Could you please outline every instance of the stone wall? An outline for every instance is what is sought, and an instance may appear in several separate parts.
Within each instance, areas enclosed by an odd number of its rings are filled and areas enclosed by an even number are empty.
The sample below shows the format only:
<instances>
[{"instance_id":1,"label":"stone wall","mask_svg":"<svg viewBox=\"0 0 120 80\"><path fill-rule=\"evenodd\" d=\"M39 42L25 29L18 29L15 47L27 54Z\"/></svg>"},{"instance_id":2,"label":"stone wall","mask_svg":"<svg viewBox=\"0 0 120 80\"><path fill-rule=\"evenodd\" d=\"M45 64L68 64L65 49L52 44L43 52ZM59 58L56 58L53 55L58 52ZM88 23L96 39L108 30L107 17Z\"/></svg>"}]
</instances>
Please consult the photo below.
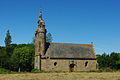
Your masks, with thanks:
<instances>
[{"instance_id":1,"label":"stone wall","mask_svg":"<svg viewBox=\"0 0 120 80\"><path fill-rule=\"evenodd\" d=\"M71 67L70 69L70 64L74 64L74 65L73 69L72 67L73 71L85 71L96 70L96 60L65 60L61 59L63 60L59 59L61 60L57 59L42 59L41 62L41 70L48 71L70 71Z\"/></svg>"}]
</instances>

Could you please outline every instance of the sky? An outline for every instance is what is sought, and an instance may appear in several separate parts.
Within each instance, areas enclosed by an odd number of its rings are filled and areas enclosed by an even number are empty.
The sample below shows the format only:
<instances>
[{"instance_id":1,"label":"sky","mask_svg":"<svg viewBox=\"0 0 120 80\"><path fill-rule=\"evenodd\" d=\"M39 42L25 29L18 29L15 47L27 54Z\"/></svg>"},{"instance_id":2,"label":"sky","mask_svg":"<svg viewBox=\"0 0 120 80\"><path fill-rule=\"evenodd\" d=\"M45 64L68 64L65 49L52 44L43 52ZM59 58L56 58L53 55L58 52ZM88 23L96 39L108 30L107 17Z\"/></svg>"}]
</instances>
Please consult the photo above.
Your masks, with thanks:
<instances>
[{"instance_id":1,"label":"sky","mask_svg":"<svg viewBox=\"0 0 120 80\"><path fill-rule=\"evenodd\" d=\"M45 21L47 32L50 32L52 35L54 44L55 43L66 43L85 44L91 44L93 41L96 54L101 54L105 53L118 52L120 53L120 0L0 0L0 46L5 46L4 41L6 34L7 30L10 30L10 33L12 37L12 43L21 44L27 43L31 43L34 36L35 31L37 28L37 23L39 15L40 9L41 8L42 8L43 16L44 21Z\"/></svg>"}]
</instances>

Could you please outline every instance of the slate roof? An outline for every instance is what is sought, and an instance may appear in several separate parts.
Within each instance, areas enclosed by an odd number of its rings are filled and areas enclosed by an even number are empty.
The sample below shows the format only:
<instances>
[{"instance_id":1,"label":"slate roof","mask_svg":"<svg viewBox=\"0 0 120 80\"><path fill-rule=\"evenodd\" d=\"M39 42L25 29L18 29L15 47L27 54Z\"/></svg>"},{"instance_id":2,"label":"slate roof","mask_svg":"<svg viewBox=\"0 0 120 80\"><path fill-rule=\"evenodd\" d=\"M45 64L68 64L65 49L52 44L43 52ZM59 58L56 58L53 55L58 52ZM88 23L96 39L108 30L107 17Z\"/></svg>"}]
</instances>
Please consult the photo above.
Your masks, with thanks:
<instances>
[{"instance_id":1,"label":"slate roof","mask_svg":"<svg viewBox=\"0 0 120 80\"><path fill-rule=\"evenodd\" d=\"M51 58L96 58L94 51L93 44L78 44L64 43L51 43L47 44L47 46L45 56L47 56Z\"/></svg>"}]
</instances>

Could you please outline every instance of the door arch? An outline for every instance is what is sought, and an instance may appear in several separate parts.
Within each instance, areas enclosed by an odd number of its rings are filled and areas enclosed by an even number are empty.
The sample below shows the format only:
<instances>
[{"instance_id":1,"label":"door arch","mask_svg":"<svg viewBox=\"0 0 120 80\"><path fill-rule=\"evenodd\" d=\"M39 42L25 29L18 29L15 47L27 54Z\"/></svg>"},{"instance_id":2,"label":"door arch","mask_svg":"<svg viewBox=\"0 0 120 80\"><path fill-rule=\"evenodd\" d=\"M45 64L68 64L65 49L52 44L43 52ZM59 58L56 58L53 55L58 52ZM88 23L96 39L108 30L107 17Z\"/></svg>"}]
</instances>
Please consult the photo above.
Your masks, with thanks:
<instances>
[{"instance_id":1,"label":"door arch","mask_svg":"<svg viewBox=\"0 0 120 80\"><path fill-rule=\"evenodd\" d=\"M69 65L69 69L71 73L72 72L74 71L75 64L73 63Z\"/></svg>"}]
</instances>

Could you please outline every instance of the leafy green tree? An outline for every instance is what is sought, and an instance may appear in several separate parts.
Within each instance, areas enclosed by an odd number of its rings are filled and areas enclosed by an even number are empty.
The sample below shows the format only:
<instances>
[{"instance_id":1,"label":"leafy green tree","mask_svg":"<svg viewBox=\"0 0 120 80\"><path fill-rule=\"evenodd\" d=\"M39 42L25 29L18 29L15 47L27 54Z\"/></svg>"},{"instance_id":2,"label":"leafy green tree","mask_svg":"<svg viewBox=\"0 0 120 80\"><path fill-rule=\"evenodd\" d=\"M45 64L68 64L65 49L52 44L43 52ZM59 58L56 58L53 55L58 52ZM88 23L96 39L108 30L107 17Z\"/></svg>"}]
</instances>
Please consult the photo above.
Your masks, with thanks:
<instances>
[{"instance_id":1,"label":"leafy green tree","mask_svg":"<svg viewBox=\"0 0 120 80\"><path fill-rule=\"evenodd\" d=\"M46 36L46 41L47 43L51 43L53 39L52 36L51 32L50 34L49 32Z\"/></svg>"},{"instance_id":2,"label":"leafy green tree","mask_svg":"<svg viewBox=\"0 0 120 80\"><path fill-rule=\"evenodd\" d=\"M12 40L12 38L10 34L9 29L6 34L5 41L4 41L6 46L11 44Z\"/></svg>"},{"instance_id":3,"label":"leafy green tree","mask_svg":"<svg viewBox=\"0 0 120 80\"><path fill-rule=\"evenodd\" d=\"M13 66L13 70L14 70L18 71L20 68L20 71L31 71L33 67L34 51L34 47L33 49L32 45L26 45L28 46L19 47L15 48L13 54L11 58L11 60L13 63L12 62ZM22 46L21 44L20 46Z\"/></svg>"},{"instance_id":4,"label":"leafy green tree","mask_svg":"<svg viewBox=\"0 0 120 80\"><path fill-rule=\"evenodd\" d=\"M113 52L109 55L110 54L105 54L105 53L101 55L97 55L97 61L99 65L99 69L107 69L107 68L116 70L120 69L120 53L117 53Z\"/></svg>"},{"instance_id":5,"label":"leafy green tree","mask_svg":"<svg viewBox=\"0 0 120 80\"><path fill-rule=\"evenodd\" d=\"M99 55L97 55L97 61L99 65L100 70L101 68L104 69L109 68L110 64L110 58L109 54L103 53L105 54Z\"/></svg>"},{"instance_id":6,"label":"leafy green tree","mask_svg":"<svg viewBox=\"0 0 120 80\"><path fill-rule=\"evenodd\" d=\"M17 44L9 44L11 45L7 45L6 48L6 52L10 58L11 54L12 55L14 50L17 46Z\"/></svg>"},{"instance_id":7,"label":"leafy green tree","mask_svg":"<svg viewBox=\"0 0 120 80\"><path fill-rule=\"evenodd\" d=\"M110 56L111 60L110 61L110 65L111 69L120 69L119 64L120 66L119 60L120 62L120 53L118 53L112 52Z\"/></svg>"},{"instance_id":8,"label":"leafy green tree","mask_svg":"<svg viewBox=\"0 0 120 80\"><path fill-rule=\"evenodd\" d=\"M120 57L120 53L118 53L118 58L119 58L116 62L117 65L117 69L120 69Z\"/></svg>"},{"instance_id":9,"label":"leafy green tree","mask_svg":"<svg viewBox=\"0 0 120 80\"><path fill-rule=\"evenodd\" d=\"M9 67L8 68L9 58L5 50L5 47L0 47L0 66L1 68L5 68L8 69Z\"/></svg>"},{"instance_id":10,"label":"leafy green tree","mask_svg":"<svg viewBox=\"0 0 120 80\"><path fill-rule=\"evenodd\" d=\"M35 37L33 37L32 40L31 44L33 44L34 46L35 42Z\"/></svg>"}]
</instances>

